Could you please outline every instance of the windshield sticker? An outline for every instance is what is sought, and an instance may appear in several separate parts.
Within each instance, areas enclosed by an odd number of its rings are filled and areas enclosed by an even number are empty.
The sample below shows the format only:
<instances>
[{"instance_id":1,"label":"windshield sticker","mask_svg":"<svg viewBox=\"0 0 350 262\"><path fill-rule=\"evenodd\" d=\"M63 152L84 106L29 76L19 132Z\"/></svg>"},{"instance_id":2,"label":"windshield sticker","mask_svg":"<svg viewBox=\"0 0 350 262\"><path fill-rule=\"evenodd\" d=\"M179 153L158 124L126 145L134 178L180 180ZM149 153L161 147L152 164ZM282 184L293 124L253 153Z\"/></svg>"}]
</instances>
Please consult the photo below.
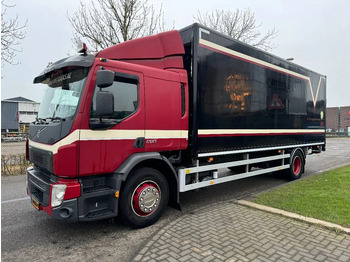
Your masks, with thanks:
<instances>
[{"instance_id":1,"label":"windshield sticker","mask_svg":"<svg viewBox=\"0 0 350 262\"><path fill-rule=\"evenodd\" d=\"M48 85L51 85L55 83L65 81L63 80L69 79L71 78L71 74L72 74L70 71L69 73L62 75L53 79L50 79L48 83Z\"/></svg>"}]
</instances>

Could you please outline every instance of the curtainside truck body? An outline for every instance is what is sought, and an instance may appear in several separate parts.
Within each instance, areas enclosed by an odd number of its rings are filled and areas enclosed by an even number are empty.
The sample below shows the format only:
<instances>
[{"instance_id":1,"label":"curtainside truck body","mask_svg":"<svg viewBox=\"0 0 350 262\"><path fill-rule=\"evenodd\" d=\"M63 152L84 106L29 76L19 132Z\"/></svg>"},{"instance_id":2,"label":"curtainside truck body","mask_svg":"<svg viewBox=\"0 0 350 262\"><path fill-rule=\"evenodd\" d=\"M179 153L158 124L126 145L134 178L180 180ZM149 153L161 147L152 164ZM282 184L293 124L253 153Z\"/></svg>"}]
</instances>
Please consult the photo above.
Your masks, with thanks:
<instances>
[{"instance_id":1,"label":"curtainside truck body","mask_svg":"<svg viewBox=\"0 0 350 262\"><path fill-rule=\"evenodd\" d=\"M326 146L325 137L326 77L223 35L198 24L194 24L179 31L175 30L129 41L107 48L94 55L87 54L85 44L78 55L60 60L47 67L33 82L48 85L40 107L37 120L30 125L30 132L27 144L27 158L35 165L27 170L28 193L35 208L44 211L56 219L71 221L90 221L120 216L125 223L134 227L145 227L157 221L168 204L179 208L179 197L182 192L266 173L274 172L292 179L298 179L303 173L307 154L324 152Z\"/></svg>"}]
</instances>

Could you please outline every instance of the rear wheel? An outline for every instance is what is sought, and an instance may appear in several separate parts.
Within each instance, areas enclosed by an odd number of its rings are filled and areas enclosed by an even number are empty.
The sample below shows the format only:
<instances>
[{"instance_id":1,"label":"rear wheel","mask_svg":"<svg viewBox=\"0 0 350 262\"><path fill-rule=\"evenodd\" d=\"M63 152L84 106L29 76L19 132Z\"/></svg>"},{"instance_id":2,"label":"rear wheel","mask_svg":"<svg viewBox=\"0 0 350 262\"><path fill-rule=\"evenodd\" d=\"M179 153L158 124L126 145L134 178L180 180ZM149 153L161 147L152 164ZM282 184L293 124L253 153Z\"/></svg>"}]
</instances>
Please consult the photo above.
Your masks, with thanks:
<instances>
[{"instance_id":1,"label":"rear wheel","mask_svg":"<svg viewBox=\"0 0 350 262\"><path fill-rule=\"evenodd\" d=\"M299 150L296 150L292 156L291 155L290 162L289 174L288 178L291 180L295 180L300 178L304 172L304 169L305 161L303 153Z\"/></svg>"},{"instance_id":2,"label":"rear wheel","mask_svg":"<svg viewBox=\"0 0 350 262\"><path fill-rule=\"evenodd\" d=\"M169 195L169 189L167 181L159 171L151 168L143 168L136 170L130 174L122 193L120 201L120 209L122 221L131 227L138 228L146 227L156 222L160 218L168 203Z\"/></svg>"}]
</instances>

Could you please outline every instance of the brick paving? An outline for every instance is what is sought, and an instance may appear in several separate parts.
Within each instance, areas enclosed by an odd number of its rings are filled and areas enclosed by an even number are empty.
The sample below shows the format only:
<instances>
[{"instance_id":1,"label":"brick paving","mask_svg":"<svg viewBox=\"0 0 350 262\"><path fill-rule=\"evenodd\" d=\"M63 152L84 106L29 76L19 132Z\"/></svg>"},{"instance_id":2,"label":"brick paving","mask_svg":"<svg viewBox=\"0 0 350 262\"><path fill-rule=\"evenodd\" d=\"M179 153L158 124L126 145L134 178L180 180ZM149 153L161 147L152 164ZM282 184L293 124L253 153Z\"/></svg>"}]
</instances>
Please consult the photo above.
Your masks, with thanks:
<instances>
[{"instance_id":1,"label":"brick paving","mask_svg":"<svg viewBox=\"0 0 350 262\"><path fill-rule=\"evenodd\" d=\"M150 239L137 254L132 261L204 261L295 261L350 261L350 236L343 233L338 233L323 228L273 214L238 205L233 202L223 202L208 206L183 215L163 228Z\"/></svg>"}]
</instances>

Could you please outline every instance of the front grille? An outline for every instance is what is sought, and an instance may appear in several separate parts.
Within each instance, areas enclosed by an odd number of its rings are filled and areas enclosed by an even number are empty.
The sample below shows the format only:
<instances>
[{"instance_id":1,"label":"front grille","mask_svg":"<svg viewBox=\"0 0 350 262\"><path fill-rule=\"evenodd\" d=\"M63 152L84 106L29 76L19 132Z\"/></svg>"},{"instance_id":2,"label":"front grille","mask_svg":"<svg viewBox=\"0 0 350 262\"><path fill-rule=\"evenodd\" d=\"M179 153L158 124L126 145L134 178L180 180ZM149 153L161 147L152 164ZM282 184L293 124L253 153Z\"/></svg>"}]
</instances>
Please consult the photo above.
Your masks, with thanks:
<instances>
[{"instance_id":1,"label":"front grille","mask_svg":"<svg viewBox=\"0 0 350 262\"><path fill-rule=\"evenodd\" d=\"M35 165L45 169L52 173L53 173L53 156L52 152L47 151L32 147L29 147L29 154L30 162L31 162Z\"/></svg>"}]
</instances>

